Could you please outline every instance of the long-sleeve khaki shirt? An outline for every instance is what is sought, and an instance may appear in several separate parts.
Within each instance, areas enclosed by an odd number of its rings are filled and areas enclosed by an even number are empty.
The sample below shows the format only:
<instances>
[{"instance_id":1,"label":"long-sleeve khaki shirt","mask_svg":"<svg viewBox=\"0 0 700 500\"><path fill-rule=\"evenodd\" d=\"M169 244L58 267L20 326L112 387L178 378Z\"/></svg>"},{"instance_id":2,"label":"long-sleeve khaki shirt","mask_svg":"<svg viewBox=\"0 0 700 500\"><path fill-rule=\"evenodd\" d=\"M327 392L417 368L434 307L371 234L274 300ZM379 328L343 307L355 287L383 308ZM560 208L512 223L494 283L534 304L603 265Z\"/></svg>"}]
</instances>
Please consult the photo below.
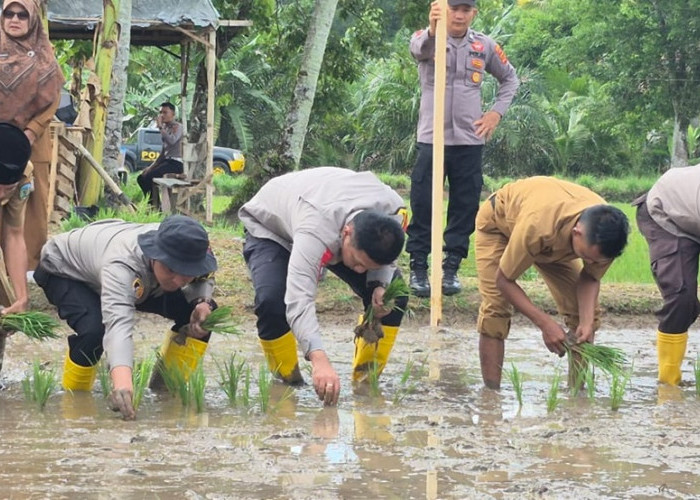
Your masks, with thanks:
<instances>
[{"instance_id":1,"label":"long-sleeve khaki shirt","mask_svg":"<svg viewBox=\"0 0 700 500\"><path fill-rule=\"evenodd\" d=\"M491 109L503 116L507 110L519 86L519 81L514 68L509 62L500 46L488 36L470 29L463 38L447 37L447 46L444 133L445 146L485 144L485 138L477 136L474 122L482 116L481 89L485 73L489 73L495 77L499 83L496 99ZM421 99L417 135L418 142L433 144L433 124L435 56L435 37L430 37L427 29L415 33L410 41L410 51L418 63L421 91Z\"/></svg>"},{"instance_id":2,"label":"long-sleeve khaki shirt","mask_svg":"<svg viewBox=\"0 0 700 500\"><path fill-rule=\"evenodd\" d=\"M396 215L397 221L404 223L404 201L399 195L370 172L358 172L332 167L321 167L290 173L273 179L264 185L256 195L239 210L239 217L248 232L255 237L275 241L290 252L285 298L287 320L305 355L314 350L322 349L322 340L315 307L315 300L321 268L327 265L342 262L341 250L343 229L359 211L370 209L389 215ZM396 266L392 264L367 273L367 282L378 281L386 284L390 282Z\"/></svg>"},{"instance_id":3,"label":"long-sleeve khaki shirt","mask_svg":"<svg viewBox=\"0 0 700 500\"><path fill-rule=\"evenodd\" d=\"M103 347L111 367L122 366L133 366L134 351L132 334L135 320L134 315L137 305L145 302L148 298L161 296L163 292L158 283L152 269L150 260L144 255L137 241L138 235L158 229L159 223L137 224L115 219L94 222L88 226L52 237L42 249L40 265L49 273L84 283L100 295L103 324L105 328ZM214 284L213 278L194 281L182 289L188 302L198 298L211 298Z\"/></svg>"}]
</instances>

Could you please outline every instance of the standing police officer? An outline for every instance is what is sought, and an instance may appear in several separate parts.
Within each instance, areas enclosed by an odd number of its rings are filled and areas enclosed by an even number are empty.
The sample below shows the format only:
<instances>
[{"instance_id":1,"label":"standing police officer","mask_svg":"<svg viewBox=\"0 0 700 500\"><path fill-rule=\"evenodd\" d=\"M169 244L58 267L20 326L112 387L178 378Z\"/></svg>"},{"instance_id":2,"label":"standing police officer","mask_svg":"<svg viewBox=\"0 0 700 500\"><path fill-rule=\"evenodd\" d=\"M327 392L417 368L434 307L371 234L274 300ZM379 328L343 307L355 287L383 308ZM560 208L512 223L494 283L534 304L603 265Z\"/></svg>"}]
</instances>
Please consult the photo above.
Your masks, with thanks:
<instances>
[{"instance_id":1,"label":"standing police officer","mask_svg":"<svg viewBox=\"0 0 700 500\"><path fill-rule=\"evenodd\" d=\"M490 137L508 108L519 85L515 70L499 45L486 35L471 30L470 26L477 13L475 0L448 0L447 23L447 77L445 99L445 173L449 181L449 201L447 215L447 226L444 232L443 294L452 295L460 292L461 286L457 278L457 272L462 259L467 256L470 236L474 230L474 223L483 181L481 168L483 144ZM417 136L418 157L412 174L410 199L413 216L407 231L408 237L406 249L410 256L410 285L413 293L420 297L429 297L430 289L427 275L431 236L433 117L435 37L437 22L443 15L437 2L432 2L429 16L429 28L415 33L410 42L410 50L418 65L422 93ZM481 87L485 72L492 74L500 83L494 106L484 114L481 108Z\"/></svg>"}]
</instances>

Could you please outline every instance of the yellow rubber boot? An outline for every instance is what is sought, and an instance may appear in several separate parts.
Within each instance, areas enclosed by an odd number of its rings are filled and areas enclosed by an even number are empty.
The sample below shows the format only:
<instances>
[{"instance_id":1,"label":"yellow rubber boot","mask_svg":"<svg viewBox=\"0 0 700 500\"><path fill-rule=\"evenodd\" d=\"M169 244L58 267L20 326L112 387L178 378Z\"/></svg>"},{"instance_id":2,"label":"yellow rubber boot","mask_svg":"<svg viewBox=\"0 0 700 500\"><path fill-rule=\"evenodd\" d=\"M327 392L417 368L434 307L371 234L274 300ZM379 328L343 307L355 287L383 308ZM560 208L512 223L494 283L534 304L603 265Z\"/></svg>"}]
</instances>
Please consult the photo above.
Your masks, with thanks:
<instances>
[{"instance_id":1,"label":"yellow rubber boot","mask_svg":"<svg viewBox=\"0 0 700 500\"><path fill-rule=\"evenodd\" d=\"M69 354L66 354L63 370L62 385L65 390L76 391L91 391L94 384L97 372L97 365L86 367L78 365L71 360Z\"/></svg>"},{"instance_id":2,"label":"yellow rubber boot","mask_svg":"<svg viewBox=\"0 0 700 500\"><path fill-rule=\"evenodd\" d=\"M378 370L378 374L381 374L387 362L399 331L399 327L382 325L381 327L384 335L377 343L368 344L362 337L357 337L355 343L355 351L352 368L353 368L353 381L361 381L367 378L369 368L372 362L376 361Z\"/></svg>"},{"instance_id":3,"label":"yellow rubber boot","mask_svg":"<svg viewBox=\"0 0 700 500\"><path fill-rule=\"evenodd\" d=\"M163 391L171 382L173 371L177 370L183 381L187 382L191 374L195 371L206 351L208 344L205 342L168 329L163 343L159 351L157 363L149 382L149 388L154 391Z\"/></svg>"},{"instance_id":4,"label":"yellow rubber boot","mask_svg":"<svg viewBox=\"0 0 700 500\"><path fill-rule=\"evenodd\" d=\"M304 381L299 369L296 339L291 331L289 331L277 339L269 340L260 339L260 343L266 358L270 371L277 377L286 383L294 385L303 383Z\"/></svg>"},{"instance_id":5,"label":"yellow rubber boot","mask_svg":"<svg viewBox=\"0 0 700 500\"><path fill-rule=\"evenodd\" d=\"M657 331L657 350L659 369L659 381L676 387L681 382L681 364L685 355L688 336L687 332L676 334L669 334Z\"/></svg>"}]
</instances>

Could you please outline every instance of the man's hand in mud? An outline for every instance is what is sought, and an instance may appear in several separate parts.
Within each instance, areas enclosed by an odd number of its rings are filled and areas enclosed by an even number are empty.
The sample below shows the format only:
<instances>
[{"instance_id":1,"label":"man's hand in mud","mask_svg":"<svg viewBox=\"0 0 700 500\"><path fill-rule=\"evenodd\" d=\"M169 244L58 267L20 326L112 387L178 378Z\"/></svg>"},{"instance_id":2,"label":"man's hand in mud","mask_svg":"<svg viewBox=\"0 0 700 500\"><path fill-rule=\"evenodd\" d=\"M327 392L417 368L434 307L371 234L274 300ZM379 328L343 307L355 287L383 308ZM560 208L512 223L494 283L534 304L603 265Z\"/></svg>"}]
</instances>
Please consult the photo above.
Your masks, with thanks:
<instances>
[{"instance_id":1,"label":"man's hand in mud","mask_svg":"<svg viewBox=\"0 0 700 500\"><path fill-rule=\"evenodd\" d=\"M309 352L309 358L312 364L312 375L314 388L319 398L327 406L334 406L337 404L340 390L340 382L339 377L331 365L324 351L320 350Z\"/></svg>"},{"instance_id":2,"label":"man's hand in mud","mask_svg":"<svg viewBox=\"0 0 700 500\"><path fill-rule=\"evenodd\" d=\"M109 404L111 411L120 412L124 420L131 420L135 419L135 411L133 407L132 396L132 392L125 389L115 389L110 393L109 400Z\"/></svg>"}]
</instances>

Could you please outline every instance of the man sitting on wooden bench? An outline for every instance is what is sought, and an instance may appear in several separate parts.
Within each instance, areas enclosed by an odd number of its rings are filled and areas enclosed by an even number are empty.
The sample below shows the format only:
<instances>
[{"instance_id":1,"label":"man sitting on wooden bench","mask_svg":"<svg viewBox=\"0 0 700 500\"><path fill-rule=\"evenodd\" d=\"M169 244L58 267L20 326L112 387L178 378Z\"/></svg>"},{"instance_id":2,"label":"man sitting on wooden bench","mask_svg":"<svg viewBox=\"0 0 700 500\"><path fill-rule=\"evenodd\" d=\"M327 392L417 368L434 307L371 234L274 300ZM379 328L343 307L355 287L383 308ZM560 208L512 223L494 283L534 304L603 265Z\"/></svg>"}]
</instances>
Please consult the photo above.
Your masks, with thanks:
<instances>
[{"instance_id":1,"label":"man sitting on wooden bench","mask_svg":"<svg viewBox=\"0 0 700 500\"><path fill-rule=\"evenodd\" d=\"M154 190L153 179L162 177L166 174L183 174L183 155L182 150L183 126L175 120L175 106L168 101L161 104L160 112L156 119L157 126L160 131L163 145L161 153L158 158L137 177L137 181L145 196L153 206L158 206L158 200L153 198L158 195Z\"/></svg>"}]
</instances>

